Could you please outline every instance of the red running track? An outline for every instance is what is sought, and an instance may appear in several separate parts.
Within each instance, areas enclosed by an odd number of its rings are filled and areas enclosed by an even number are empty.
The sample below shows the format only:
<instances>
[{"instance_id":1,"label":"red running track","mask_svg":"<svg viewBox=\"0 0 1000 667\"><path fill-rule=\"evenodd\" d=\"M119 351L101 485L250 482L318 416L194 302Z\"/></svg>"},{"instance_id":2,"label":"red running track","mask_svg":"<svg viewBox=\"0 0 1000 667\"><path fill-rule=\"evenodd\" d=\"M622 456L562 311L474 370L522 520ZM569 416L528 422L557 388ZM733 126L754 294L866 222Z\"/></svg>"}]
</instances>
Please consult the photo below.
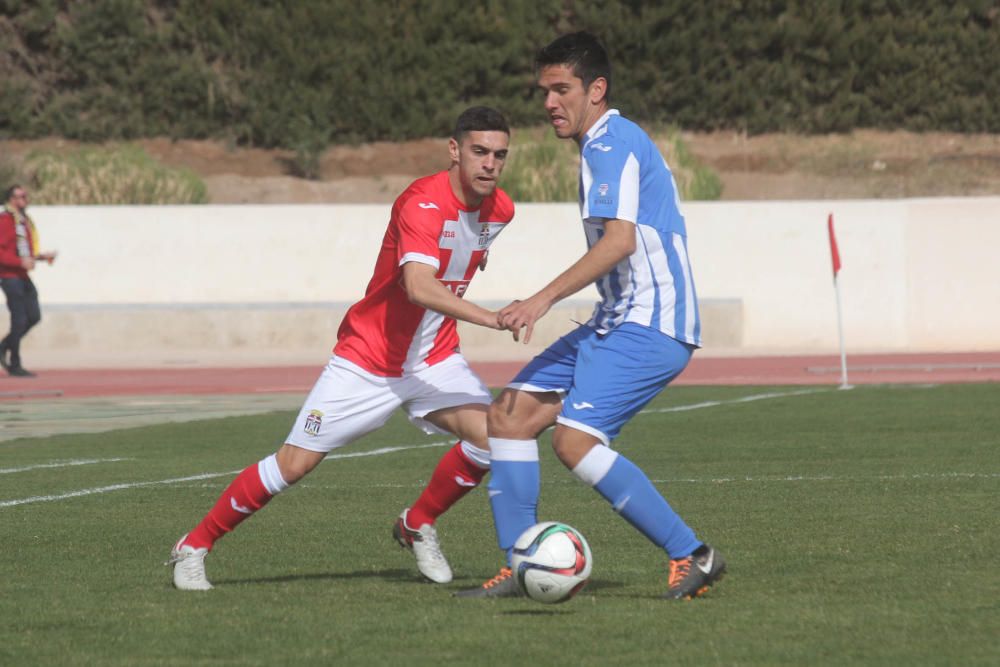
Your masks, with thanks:
<instances>
[{"instance_id":1,"label":"red running track","mask_svg":"<svg viewBox=\"0 0 1000 667\"><path fill-rule=\"evenodd\" d=\"M54 370L40 372L36 378L0 377L0 401L36 398L182 394L239 394L293 392L305 394L310 388L322 369L312 366L286 367ZM857 384L1000 382L1000 352L977 353L904 354L888 355L853 355L848 358L849 383ZM682 385L839 385L841 376L839 356L734 357L696 357L675 384ZM503 386L523 366L522 362L481 362L471 364L489 386Z\"/></svg>"}]
</instances>

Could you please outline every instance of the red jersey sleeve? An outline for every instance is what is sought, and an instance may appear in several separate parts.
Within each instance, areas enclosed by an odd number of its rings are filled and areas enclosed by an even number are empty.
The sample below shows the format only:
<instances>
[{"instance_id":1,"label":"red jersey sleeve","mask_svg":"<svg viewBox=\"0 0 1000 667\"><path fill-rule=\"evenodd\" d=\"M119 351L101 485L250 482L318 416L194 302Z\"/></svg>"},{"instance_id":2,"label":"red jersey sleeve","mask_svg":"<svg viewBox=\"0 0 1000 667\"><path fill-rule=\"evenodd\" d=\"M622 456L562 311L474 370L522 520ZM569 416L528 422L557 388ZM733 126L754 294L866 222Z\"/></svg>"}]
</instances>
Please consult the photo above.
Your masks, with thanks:
<instances>
[{"instance_id":1,"label":"red jersey sleeve","mask_svg":"<svg viewBox=\"0 0 1000 667\"><path fill-rule=\"evenodd\" d=\"M397 261L399 265L412 261L428 264L440 270L440 238L444 224L444 217L438 205L429 199L416 196L411 198L400 207L396 221L398 230Z\"/></svg>"}]
</instances>

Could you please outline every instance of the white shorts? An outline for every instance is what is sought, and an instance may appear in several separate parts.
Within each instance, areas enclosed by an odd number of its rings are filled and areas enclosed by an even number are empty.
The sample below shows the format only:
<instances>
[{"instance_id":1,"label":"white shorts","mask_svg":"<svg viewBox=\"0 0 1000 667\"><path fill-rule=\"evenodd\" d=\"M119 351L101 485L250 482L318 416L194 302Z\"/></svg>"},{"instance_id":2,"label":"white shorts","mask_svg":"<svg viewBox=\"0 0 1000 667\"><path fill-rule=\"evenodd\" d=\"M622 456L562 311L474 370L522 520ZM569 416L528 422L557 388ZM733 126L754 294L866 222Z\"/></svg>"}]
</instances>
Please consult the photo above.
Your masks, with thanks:
<instances>
[{"instance_id":1,"label":"white shorts","mask_svg":"<svg viewBox=\"0 0 1000 667\"><path fill-rule=\"evenodd\" d=\"M332 357L309 394L287 438L286 443L317 452L327 452L350 443L384 425L396 408L402 407L413 424L428 434L447 433L422 418L428 414L442 409L472 404L489 405L492 400L491 394L479 378L471 369L462 355L456 353L442 362L402 377L384 377L372 374L353 363L337 356Z\"/></svg>"}]
</instances>

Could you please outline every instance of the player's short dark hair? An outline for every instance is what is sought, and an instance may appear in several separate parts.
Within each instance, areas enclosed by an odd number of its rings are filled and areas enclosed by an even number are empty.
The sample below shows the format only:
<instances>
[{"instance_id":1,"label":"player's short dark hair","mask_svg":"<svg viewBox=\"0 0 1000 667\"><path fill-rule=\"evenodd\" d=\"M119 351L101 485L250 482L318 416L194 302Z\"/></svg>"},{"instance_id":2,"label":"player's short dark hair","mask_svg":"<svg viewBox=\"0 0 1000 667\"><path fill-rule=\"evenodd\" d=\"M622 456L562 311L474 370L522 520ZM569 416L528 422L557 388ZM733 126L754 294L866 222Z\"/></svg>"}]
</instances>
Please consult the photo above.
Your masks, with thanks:
<instances>
[{"instance_id":1,"label":"player's short dark hair","mask_svg":"<svg viewBox=\"0 0 1000 667\"><path fill-rule=\"evenodd\" d=\"M510 130L506 119L501 112L491 107L483 106L475 106L467 109L460 114L456 122L452 137L457 141L461 141L465 134L472 131L500 131L510 135Z\"/></svg>"},{"instance_id":2,"label":"player's short dark hair","mask_svg":"<svg viewBox=\"0 0 1000 667\"><path fill-rule=\"evenodd\" d=\"M15 191L19 189L24 189L21 185L17 184L13 184L4 191L3 200L4 205L11 200L13 196Z\"/></svg>"},{"instance_id":3,"label":"player's short dark hair","mask_svg":"<svg viewBox=\"0 0 1000 667\"><path fill-rule=\"evenodd\" d=\"M535 60L536 71L548 66L563 65L571 69L574 75L582 80L585 90L598 78L603 78L607 81L605 99L610 100L612 79L611 64L606 49L594 35L584 31L580 31L559 37L538 51Z\"/></svg>"}]
</instances>

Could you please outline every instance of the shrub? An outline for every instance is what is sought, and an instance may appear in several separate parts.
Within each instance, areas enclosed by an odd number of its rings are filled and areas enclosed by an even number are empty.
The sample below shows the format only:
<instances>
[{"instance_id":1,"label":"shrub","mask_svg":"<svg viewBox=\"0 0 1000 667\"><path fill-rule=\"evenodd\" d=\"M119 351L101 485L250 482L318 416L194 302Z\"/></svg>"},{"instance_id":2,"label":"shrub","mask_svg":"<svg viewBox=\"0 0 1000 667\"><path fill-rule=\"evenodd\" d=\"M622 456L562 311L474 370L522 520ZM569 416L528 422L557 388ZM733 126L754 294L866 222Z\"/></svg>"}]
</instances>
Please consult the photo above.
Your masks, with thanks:
<instances>
[{"instance_id":1,"label":"shrub","mask_svg":"<svg viewBox=\"0 0 1000 667\"><path fill-rule=\"evenodd\" d=\"M0 155L0 193L21 180L19 176L20 171L17 165L8 157L4 155ZM0 209L5 202L0 201Z\"/></svg>"},{"instance_id":2,"label":"shrub","mask_svg":"<svg viewBox=\"0 0 1000 667\"><path fill-rule=\"evenodd\" d=\"M517 202L543 202L576 201L578 197L579 154L575 142L558 139L549 128L537 129L515 132L507 164L501 180L501 187ZM526 137L523 141L517 137Z\"/></svg>"},{"instance_id":3,"label":"shrub","mask_svg":"<svg viewBox=\"0 0 1000 667\"><path fill-rule=\"evenodd\" d=\"M207 190L200 178L190 170L168 168L153 159L140 148L130 145L106 148L87 147L65 154L48 151L36 151L27 157L24 170L29 175L35 202L39 204L60 205L74 205L87 204L112 205L199 204L207 202Z\"/></svg>"},{"instance_id":4,"label":"shrub","mask_svg":"<svg viewBox=\"0 0 1000 667\"><path fill-rule=\"evenodd\" d=\"M534 87L534 51L560 33L589 28L603 39L614 63L613 100L631 118L647 123L676 123L693 130L844 132L860 127L977 132L1000 132L1000 14L995 0L860 2L750 2L505 0L467 4L454 0L398 0L391 2L259 0L107 0L88 2L0 0L0 137L64 136L88 141L121 140L151 136L231 138L241 144L294 149L304 171L309 172L316 147L288 128L300 116L333 144L447 135L456 114L473 103L499 106L514 125L529 126L544 119Z\"/></svg>"},{"instance_id":5,"label":"shrub","mask_svg":"<svg viewBox=\"0 0 1000 667\"><path fill-rule=\"evenodd\" d=\"M578 201L579 152L575 142L557 138L549 128L516 131L507 164L501 180L501 187L517 202L547 202ZM654 139L670 165L682 200L718 200L723 190L722 181L714 171L698 162L681 138L680 130L670 129ZM521 141L517 137L527 137Z\"/></svg>"},{"instance_id":6,"label":"shrub","mask_svg":"<svg viewBox=\"0 0 1000 667\"><path fill-rule=\"evenodd\" d=\"M703 200L720 200L723 190L723 184L718 175L710 168L701 164L690 151L677 128L670 128L665 137L661 135L656 142L671 168L681 199L690 201Z\"/></svg>"}]
</instances>

